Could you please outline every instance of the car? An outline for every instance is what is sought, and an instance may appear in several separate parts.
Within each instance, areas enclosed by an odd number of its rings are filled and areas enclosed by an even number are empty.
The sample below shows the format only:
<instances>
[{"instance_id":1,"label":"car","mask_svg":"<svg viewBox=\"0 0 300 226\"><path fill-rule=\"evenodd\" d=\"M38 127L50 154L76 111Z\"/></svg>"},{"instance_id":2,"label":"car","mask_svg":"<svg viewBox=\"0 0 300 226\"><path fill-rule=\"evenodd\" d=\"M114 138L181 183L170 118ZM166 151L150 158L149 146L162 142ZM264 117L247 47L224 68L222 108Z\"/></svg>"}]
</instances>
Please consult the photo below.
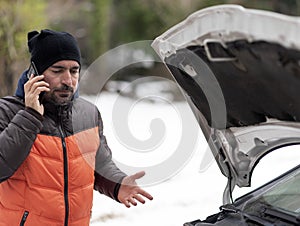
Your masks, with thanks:
<instances>
[{"instance_id":1,"label":"car","mask_svg":"<svg viewBox=\"0 0 300 226\"><path fill-rule=\"evenodd\" d=\"M225 225L300 225L300 164L287 172L249 193L233 201L232 194L234 187L250 187L253 171L263 158L267 158L271 152L287 146L300 144L300 24L299 18L268 11L253 9L247 9L239 5L219 5L197 11L155 39L152 44L153 48L165 64L179 86L183 89L185 98L190 106L205 137L221 172L227 178L228 182L224 190L223 203L219 212L212 215L203 220L197 220L185 223L184 226Z\"/></svg>"}]
</instances>

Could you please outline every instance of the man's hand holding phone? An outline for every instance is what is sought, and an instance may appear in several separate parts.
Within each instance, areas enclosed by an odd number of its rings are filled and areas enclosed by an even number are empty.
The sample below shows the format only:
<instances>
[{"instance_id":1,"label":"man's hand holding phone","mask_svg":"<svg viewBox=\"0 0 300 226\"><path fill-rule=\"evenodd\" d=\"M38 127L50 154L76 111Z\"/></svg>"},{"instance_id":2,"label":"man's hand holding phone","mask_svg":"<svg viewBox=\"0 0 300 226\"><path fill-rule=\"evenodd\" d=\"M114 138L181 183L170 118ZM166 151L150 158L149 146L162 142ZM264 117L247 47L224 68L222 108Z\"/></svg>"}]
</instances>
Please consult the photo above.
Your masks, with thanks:
<instances>
[{"instance_id":1,"label":"man's hand holding phone","mask_svg":"<svg viewBox=\"0 0 300 226\"><path fill-rule=\"evenodd\" d=\"M44 92L48 92L50 91L49 86L49 84L42 79L44 79L44 75L37 75L31 74L28 81L26 82L24 86L25 98L25 106L33 109L40 113L42 116L44 113L44 107L40 102L39 98L41 93Z\"/></svg>"}]
</instances>

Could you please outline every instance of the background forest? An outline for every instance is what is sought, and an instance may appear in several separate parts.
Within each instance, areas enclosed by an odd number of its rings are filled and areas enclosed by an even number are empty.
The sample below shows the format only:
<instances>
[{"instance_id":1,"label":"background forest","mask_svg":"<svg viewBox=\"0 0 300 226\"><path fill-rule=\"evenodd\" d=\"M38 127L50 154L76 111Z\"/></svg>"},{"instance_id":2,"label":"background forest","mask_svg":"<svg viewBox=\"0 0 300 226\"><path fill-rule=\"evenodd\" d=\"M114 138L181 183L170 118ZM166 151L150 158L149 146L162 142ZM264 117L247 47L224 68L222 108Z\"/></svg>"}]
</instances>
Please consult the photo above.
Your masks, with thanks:
<instances>
[{"instance_id":1,"label":"background forest","mask_svg":"<svg viewBox=\"0 0 300 226\"><path fill-rule=\"evenodd\" d=\"M283 1L277 0L167 0L54 0L50 1L42 0L0 0L0 97L7 95L13 94L19 76L21 72L29 66L29 55L27 51L27 32L33 30L39 30L44 28L48 28L67 31L75 35L79 42L82 52L83 65L86 67L92 63L96 58L110 49L122 44L142 40L152 40L177 23L181 21L193 12L205 7L220 4L239 4L249 8L254 8L270 10L291 15L299 15L300 11L300 5L298 0L287 0Z\"/></svg>"}]
</instances>

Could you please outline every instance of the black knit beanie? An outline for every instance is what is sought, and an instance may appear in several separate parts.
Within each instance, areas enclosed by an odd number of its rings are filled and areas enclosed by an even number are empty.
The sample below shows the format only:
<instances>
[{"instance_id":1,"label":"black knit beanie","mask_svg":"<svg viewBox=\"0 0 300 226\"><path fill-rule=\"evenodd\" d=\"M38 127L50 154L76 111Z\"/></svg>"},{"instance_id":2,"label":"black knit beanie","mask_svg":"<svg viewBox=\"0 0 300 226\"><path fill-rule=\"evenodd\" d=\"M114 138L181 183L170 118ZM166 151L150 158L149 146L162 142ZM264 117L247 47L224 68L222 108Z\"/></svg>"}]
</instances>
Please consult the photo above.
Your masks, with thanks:
<instances>
[{"instance_id":1,"label":"black knit beanie","mask_svg":"<svg viewBox=\"0 0 300 226\"><path fill-rule=\"evenodd\" d=\"M51 30L45 29L40 32L36 31L32 31L28 33L28 43L29 51L31 55L31 61L33 61L37 69L39 74L42 74L45 70L58 61L63 60L72 60L77 61L81 66L80 60L81 56L79 47L75 39L71 34L64 32L59 32Z\"/></svg>"}]
</instances>

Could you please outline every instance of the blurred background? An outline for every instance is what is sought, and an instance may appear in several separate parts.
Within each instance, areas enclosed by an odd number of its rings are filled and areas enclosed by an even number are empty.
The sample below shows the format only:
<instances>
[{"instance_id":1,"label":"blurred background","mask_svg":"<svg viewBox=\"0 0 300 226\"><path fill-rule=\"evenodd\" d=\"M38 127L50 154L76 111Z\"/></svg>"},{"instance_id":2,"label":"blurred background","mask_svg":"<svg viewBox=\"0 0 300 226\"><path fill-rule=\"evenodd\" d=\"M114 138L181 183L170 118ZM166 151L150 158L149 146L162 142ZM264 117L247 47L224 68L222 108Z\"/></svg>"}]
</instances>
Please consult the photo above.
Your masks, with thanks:
<instances>
[{"instance_id":1,"label":"blurred background","mask_svg":"<svg viewBox=\"0 0 300 226\"><path fill-rule=\"evenodd\" d=\"M177 23L181 21L190 14L202 8L218 4L239 4L246 7L270 10L291 15L299 15L300 9L299 1L295 0L253 0L251 1L245 0L131 0L54 0L50 1L42 0L0 0L0 96L10 95L14 92L19 75L29 66L29 55L27 51L27 32L33 30L39 30L44 28L48 28L67 31L73 34L78 40L82 51L83 69L88 67L92 62L107 51L118 46L126 43L144 40L152 40ZM132 65L117 72L113 77L113 79L129 81L135 77L153 75L165 77L170 76L161 63L155 63L146 67L142 64ZM94 92L91 88L87 88L83 85L81 88L83 93Z\"/></svg>"}]
</instances>

